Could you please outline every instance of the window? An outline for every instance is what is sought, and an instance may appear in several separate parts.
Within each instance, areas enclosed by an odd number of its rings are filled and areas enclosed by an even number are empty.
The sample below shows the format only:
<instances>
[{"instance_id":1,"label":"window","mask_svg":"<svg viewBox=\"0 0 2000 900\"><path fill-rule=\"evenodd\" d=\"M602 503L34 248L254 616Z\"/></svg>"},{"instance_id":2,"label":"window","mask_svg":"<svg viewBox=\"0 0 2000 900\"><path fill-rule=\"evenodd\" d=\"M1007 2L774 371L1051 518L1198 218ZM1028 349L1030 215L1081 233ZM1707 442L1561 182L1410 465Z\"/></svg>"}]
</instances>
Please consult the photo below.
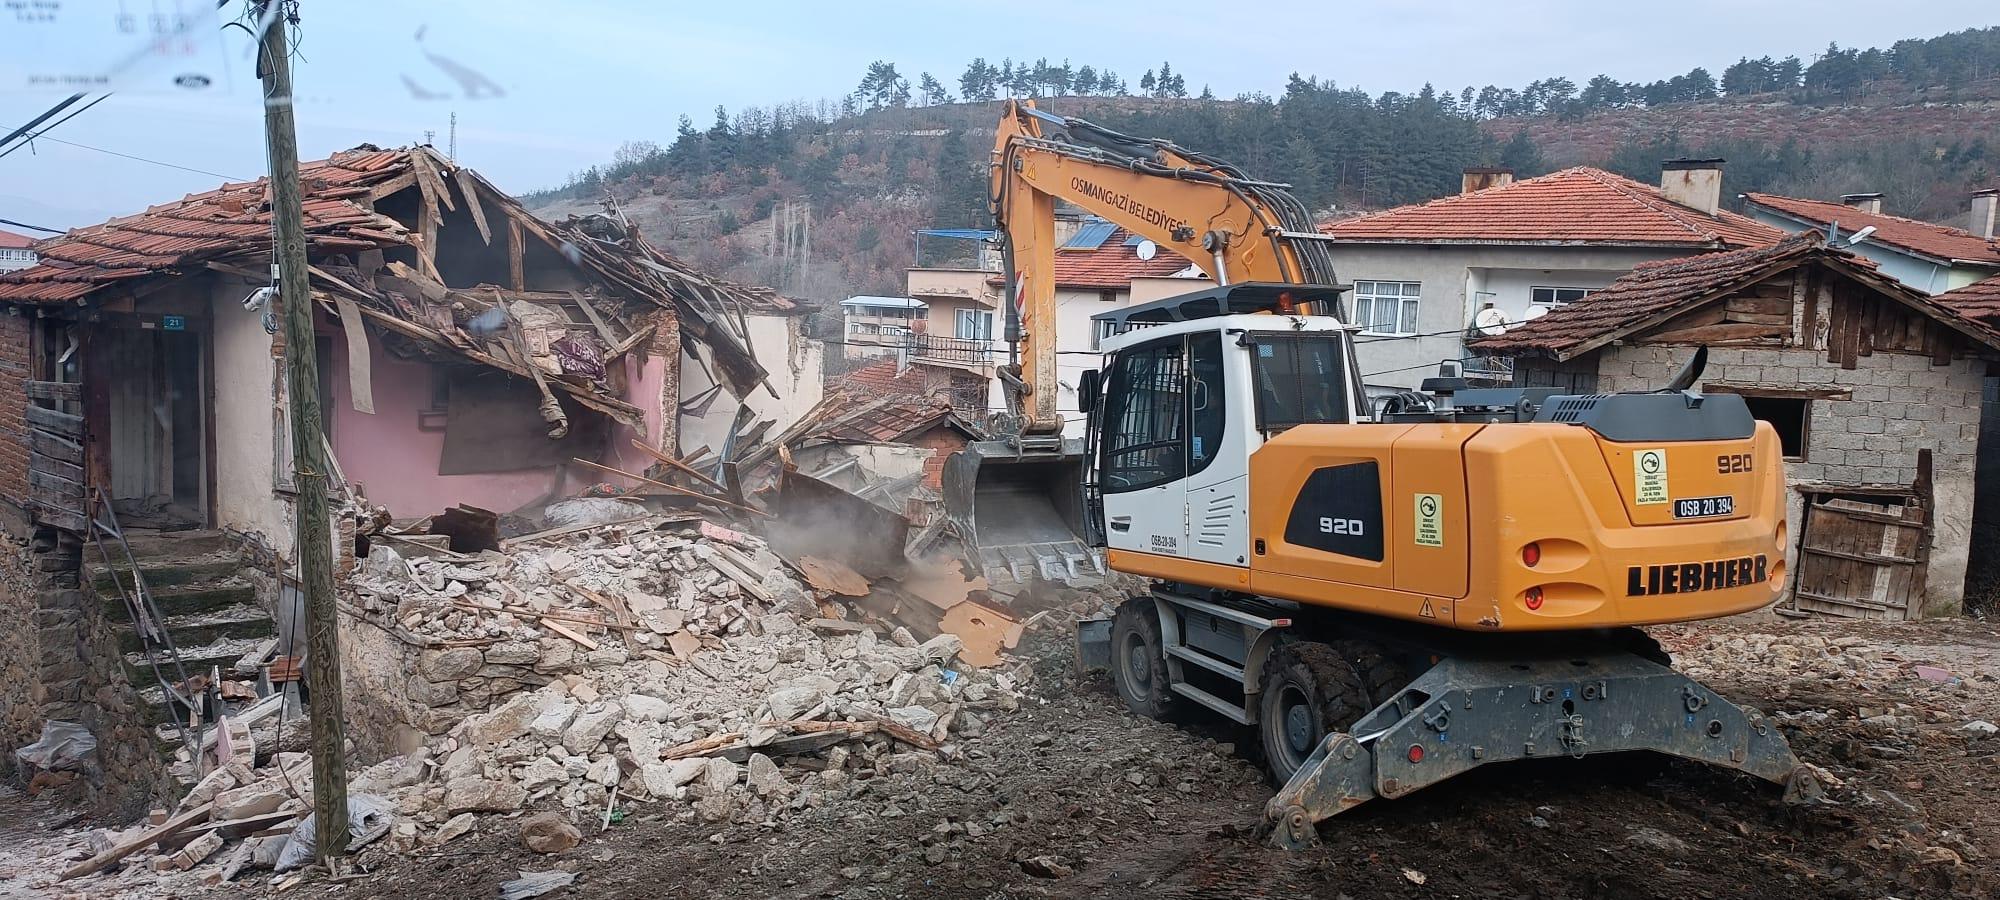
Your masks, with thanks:
<instances>
[{"instance_id":1,"label":"window","mask_svg":"<svg viewBox=\"0 0 2000 900\"><path fill-rule=\"evenodd\" d=\"M1536 305L1557 306L1580 300L1597 290L1596 289L1567 287L1531 287L1531 302Z\"/></svg>"},{"instance_id":2,"label":"window","mask_svg":"<svg viewBox=\"0 0 2000 900\"><path fill-rule=\"evenodd\" d=\"M1102 489L1108 493L1132 491L1167 483L1183 477L1186 465L1182 447L1185 430L1185 370L1182 338L1172 337L1144 344L1120 353L1112 364L1105 396L1101 465Z\"/></svg>"},{"instance_id":3,"label":"window","mask_svg":"<svg viewBox=\"0 0 2000 900\"><path fill-rule=\"evenodd\" d=\"M1098 298L1100 302L1109 303L1115 303L1119 298L1119 291L1115 290L1100 290Z\"/></svg>"},{"instance_id":4,"label":"window","mask_svg":"<svg viewBox=\"0 0 2000 900\"><path fill-rule=\"evenodd\" d=\"M1804 460L1807 450L1811 404L1811 399L1786 397L1745 395L1743 399L1753 417L1771 424L1779 436L1783 456L1788 459Z\"/></svg>"},{"instance_id":5,"label":"window","mask_svg":"<svg viewBox=\"0 0 2000 900\"><path fill-rule=\"evenodd\" d=\"M1190 434L1187 450L1187 475L1200 473L1212 461L1224 439L1226 420L1223 349L1221 334L1215 332L1190 334L1187 338L1189 378L1188 390Z\"/></svg>"},{"instance_id":6,"label":"window","mask_svg":"<svg viewBox=\"0 0 2000 900\"><path fill-rule=\"evenodd\" d=\"M1369 334L1412 335L1418 333L1418 314L1421 283L1385 281L1356 281L1354 293L1355 320Z\"/></svg>"},{"instance_id":7,"label":"window","mask_svg":"<svg viewBox=\"0 0 2000 900\"><path fill-rule=\"evenodd\" d=\"M991 340L993 336L994 314L988 311L969 309L956 310L956 319L954 336L959 339L976 340Z\"/></svg>"},{"instance_id":8,"label":"window","mask_svg":"<svg viewBox=\"0 0 2000 900\"><path fill-rule=\"evenodd\" d=\"M1336 337L1321 335L1261 335L1256 338L1252 362L1259 401L1258 412L1260 428L1270 432L1301 424L1348 422L1347 374Z\"/></svg>"}]
</instances>

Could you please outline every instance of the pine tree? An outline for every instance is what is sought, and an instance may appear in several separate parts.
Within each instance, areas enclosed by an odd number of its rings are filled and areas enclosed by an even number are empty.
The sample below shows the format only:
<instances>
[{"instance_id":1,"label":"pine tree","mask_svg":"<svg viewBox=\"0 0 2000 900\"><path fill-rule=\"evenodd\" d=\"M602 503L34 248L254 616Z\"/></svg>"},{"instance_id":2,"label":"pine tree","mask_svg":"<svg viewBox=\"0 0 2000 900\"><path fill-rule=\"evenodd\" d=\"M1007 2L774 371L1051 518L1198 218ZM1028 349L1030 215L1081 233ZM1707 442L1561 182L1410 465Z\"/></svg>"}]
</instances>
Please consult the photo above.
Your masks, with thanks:
<instances>
[{"instance_id":1,"label":"pine tree","mask_svg":"<svg viewBox=\"0 0 2000 900\"><path fill-rule=\"evenodd\" d=\"M1158 96L1155 92L1158 82L1152 69L1148 69L1142 77L1139 83L1141 89L1147 96Z\"/></svg>"},{"instance_id":2,"label":"pine tree","mask_svg":"<svg viewBox=\"0 0 2000 900\"><path fill-rule=\"evenodd\" d=\"M918 89L919 95L919 106L933 106L953 102L949 92L941 82L928 72L923 72L920 76Z\"/></svg>"},{"instance_id":3,"label":"pine tree","mask_svg":"<svg viewBox=\"0 0 2000 900\"><path fill-rule=\"evenodd\" d=\"M1073 84L1073 91L1079 95L1090 95L1098 89L1098 76L1096 71L1092 66L1084 65L1077 70Z\"/></svg>"}]
</instances>

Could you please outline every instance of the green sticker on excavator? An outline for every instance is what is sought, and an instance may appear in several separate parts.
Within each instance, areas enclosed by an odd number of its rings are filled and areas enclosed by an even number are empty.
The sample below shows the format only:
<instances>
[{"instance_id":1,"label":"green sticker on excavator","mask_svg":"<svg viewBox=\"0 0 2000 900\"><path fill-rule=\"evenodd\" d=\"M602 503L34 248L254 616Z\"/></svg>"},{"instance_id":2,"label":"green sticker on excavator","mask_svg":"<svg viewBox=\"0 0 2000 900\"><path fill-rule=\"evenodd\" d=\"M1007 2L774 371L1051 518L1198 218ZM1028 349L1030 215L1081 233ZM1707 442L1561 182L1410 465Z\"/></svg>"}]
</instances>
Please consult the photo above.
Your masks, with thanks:
<instances>
[{"instance_id":1,"label":"green sticker on excavator","mask_svg":"<svg viewBox=\"0 0 2000 900\"><path fill-rule=\"evenodd\" d=\"M1634 456L1635 486L1635 504L1664 504L1669 502L1667 459L1663 448L1650 448L1637 451Z\"/></svg>"}]
</instances>

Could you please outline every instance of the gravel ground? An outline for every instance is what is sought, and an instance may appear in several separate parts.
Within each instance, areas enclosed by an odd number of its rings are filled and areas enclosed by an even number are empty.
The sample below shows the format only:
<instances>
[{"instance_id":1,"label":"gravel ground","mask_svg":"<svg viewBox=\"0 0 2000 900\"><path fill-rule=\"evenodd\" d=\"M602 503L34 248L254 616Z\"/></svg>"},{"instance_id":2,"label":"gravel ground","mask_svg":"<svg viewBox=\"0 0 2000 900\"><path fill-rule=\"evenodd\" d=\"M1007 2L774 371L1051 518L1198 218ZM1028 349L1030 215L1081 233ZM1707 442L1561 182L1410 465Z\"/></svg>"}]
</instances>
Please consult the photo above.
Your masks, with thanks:
<instances>
[{"instance_id":1,"label":"gravel ground","mask_svg":"<svg viewBox=\"0 0 2000 900\"><path fill-rule=\"evenodd\" d=\"M1788 807L1760 781L1691 764L1638 765L1623 757L1488 767L1400 801L1372 803L1322 825L1323 848L1301 854L1265 849L1253 833L1269 788L1236 731L1205 717L1160 723L1127 714L1102 677L1073 678L1063 629L1040 629L1023 645L1038 673L1019 712L996 717L958 763L905 767L864 781L853 795L796 813L781 826L706 825L665 805L635 804L607 831L588 821L580 846L551 858L525 851L513 819L483 817L472 834L440 849L405 855L371 847L355 860L369 874L341 886L312 880L280 890L266 872L186 897L306 897L330 894L395 898L491 897L521 870L576 871L576 884L549 897L1610 897L1986 897L1999 893L2000 739L1966 723L2000 720L2000 633L1979 621L1943 620L1902 626L1727 622L1657 629L1683 667L1734 699L1775 713L1800 755L1840 780L1822 806Z\"/></svg>"}]
</instances>

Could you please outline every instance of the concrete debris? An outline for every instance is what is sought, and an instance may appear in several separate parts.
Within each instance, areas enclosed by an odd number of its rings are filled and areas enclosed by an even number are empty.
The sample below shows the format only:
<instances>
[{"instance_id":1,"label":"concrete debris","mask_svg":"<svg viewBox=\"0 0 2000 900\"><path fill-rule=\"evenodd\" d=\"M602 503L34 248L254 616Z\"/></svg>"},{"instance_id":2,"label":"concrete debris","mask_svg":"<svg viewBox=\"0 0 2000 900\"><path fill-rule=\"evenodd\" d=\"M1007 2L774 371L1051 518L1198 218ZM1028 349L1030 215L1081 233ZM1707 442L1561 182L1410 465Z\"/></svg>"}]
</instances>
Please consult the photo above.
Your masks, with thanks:
<instances>
[{"instance_id":1,"label":"concrete debris","mask_svg":"<svg viewBox=\"0 0 2000 900\"><path fill-rule=\"evenodd\" d=\"M574 525L508 544L507 551L399 557L392 542L378 542L347 584L353 607L413 647L370 682L402 687L401 696L371 697L427 736L419 749L350 774L350 791L382 797L388 817L371 852L420 853L455 842L477 829L481 816L527 812L517 825L522 844L536 853L561 854L586 841L578 822L614 821L648 805L688 820L780 826L792 813L834 802L878 802L886 815L901 815L895 801L868 793L875 775L923 776L965 758L956 743L1018 705L1026 666L980 668L967 660L965 641L950 633L917 632L804 582L753 532L712 526L688 516L627 516L622 506L604 525ZM249 758L210 773L194 786L182 810L212 803L207 821L275 819L283 826L310 811L311 759L265 749L277 764L252 769ZM137 870L174 872L198 866L229 842L245 841L203 868L271 869L286 842L217 829ZM518 897L555 889L545 874L524 873ZM1041 878L1068 875L1068 866L1049 856Z\"/></svg>"}]
</instances>

